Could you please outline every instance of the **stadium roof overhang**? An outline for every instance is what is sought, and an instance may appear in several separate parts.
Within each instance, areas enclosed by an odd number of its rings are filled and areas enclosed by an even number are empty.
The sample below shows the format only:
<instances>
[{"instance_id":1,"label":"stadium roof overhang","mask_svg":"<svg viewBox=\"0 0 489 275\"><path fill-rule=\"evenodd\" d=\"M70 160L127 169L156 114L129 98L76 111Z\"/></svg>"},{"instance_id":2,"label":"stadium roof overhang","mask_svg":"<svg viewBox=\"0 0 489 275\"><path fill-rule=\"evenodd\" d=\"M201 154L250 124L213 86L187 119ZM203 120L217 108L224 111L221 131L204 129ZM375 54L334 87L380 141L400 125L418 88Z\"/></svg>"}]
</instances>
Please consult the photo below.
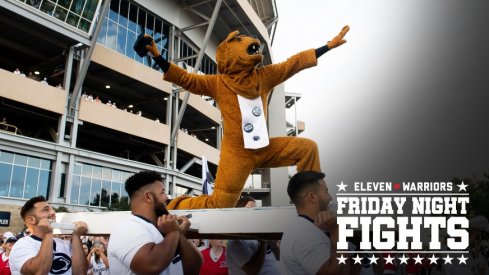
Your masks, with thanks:
<instances>
[{"instance_id":1,"label":"stadium roof overhang","mask_svg":"<svg viewBox=\"0 0 489 275\"><path fill-rule=\"evenodd\" d=\"M78 35L77 32L60 31L59 24L54 20L42 15L39 11L25 7L19 7L19 5L26 5L17 1L4 1L0 6L0 31L1 35L0 44L0 66L5 69L14 70L14 66L26 71L36 71L46 68L52 69L60 64L64 65L65 59L63 55L65 50L81 41L88 41L88 36Z\"/></svg>"},{"instance_id":2,"label":"stadium roof overhang","mask_svg":"<svg viewBox=\"0 0 489 275\"><path fill-rule=\"evenodd\" d=\"M89 35L60 22L19 1L13 0L2 0L0 4L0 53L0 67L12 71L17 67L26 72L40 71L40 75L35 77L45 76L57 82L62 82L66 60L70 47L77 45L90 45ZM212 30L212 35L219 40L224 39L228 33L234 30L239 30L242 34L255 35L264 43L264 64L271 63L271 43L277 16L274 0L223 0L218 16ZM116 72L93 63L88 70L89 77L83 79L84 87L90 90L98 85L103 75L103 81L124 82L120 90L128 99L132 96L131 91L139 91L144 90L157 95L148 85L135 81ZM190 11L204 18L210 19L217 2L212 0L181 0L180 4ZM211 122L200 119L191 120L187 117L201 117L193 114L198 111L191 109L187 110L186 122L189 125L184 128L198 128ZM152 112L161 112L161 103L152 107L147 107ZM214 139L214 132L209 139ZM123 89L129 86L133 89ZM74 86L74 80L70 85Z\"/></svg>"},{"instance_id":3,"label":"stadium roof overhang","mask_svg":"<svg viewBox=\"0 0 489 275\"><path fill-rule=\"evenodd\" d=\"M277 15L274 0L261 1L231 0L224 0L221 5L217 19L213 29L213 34L219 41L224 40L231 31L239 30L241 34L258 36L264 46L263 52L265 57L264 62L266 64L271 63L271 58L270 49L276 22L277 22ZM187 7L184 7L205 19L211 17L216 5L216 1L202 0L185 0L181 2Z\"/></svg>"},{"instance_id":4,"label":"stadium roof overhang","mask_svg":"<svg viewBox=\"0 0 489 275\"><path fill-rule=\"evenodd\" d=\"M19 1L11 0L1 1L0 10L0 31L1 35L0 44L0 51L4 54L0 55L0 66L11 71L17 66L26 71L32 71L47 70L40 73L53 78L57 68L64 66L67 50L80 42L85 45L89 45L89 35L64 24L43 14L39 11L31 8ZM223 0L213 30L212 35L220 41L226 37L229 32L237 30L244 34L255 35L263 42L264 48L265 64L271 63L270 47L277 16L274 0L259 1L255 0ZM180 3L187 9L203 17L210 18L215 7L217 1L201 0L185 0Z\"/></svg>"}]
</instances>

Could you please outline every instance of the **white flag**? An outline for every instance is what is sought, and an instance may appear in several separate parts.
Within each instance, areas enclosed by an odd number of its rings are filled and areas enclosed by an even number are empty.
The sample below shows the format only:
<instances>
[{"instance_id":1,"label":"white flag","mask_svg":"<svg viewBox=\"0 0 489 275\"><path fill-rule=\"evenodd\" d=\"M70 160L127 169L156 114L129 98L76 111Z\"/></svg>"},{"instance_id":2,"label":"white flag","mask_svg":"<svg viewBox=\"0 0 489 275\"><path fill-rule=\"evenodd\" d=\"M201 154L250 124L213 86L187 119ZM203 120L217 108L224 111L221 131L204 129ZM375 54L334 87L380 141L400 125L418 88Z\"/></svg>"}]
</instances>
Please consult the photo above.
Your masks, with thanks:
<instances>
[{"instance_id":1,"label":"white flag","mask_svg":"<svg viewBox=\"0 0 489 275\"><path fill-rule=\"evenodd\" d=\"M204 156L202 158L202 193L211 195L213 193L214 185L214 180L208 168L207 158Z\"/></svg>"}]
</instances>

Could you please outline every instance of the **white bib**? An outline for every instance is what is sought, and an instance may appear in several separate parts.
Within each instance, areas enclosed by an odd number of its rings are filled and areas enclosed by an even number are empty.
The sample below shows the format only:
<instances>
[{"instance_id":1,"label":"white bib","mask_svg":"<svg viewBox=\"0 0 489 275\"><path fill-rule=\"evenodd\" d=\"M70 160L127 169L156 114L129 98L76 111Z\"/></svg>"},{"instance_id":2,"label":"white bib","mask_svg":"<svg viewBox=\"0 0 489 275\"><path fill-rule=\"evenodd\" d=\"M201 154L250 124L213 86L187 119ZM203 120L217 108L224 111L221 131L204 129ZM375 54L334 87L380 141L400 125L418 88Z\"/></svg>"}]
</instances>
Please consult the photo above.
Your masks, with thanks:
<instances>
[{"instance_id":1,"label":"white bib","mask_svg":"<svg viewBox=\"0 0 489 275\"><path fill-rule=\"evenodd\" d=\"M265 117L263 111L263 103L260 96L254 99L248 99L239 95L237 95L240 107L242 118L242 127L244 143L244 147L248 149L256 149L265 147L269 144L269 140Z\"/></svg>"}]
</instances>

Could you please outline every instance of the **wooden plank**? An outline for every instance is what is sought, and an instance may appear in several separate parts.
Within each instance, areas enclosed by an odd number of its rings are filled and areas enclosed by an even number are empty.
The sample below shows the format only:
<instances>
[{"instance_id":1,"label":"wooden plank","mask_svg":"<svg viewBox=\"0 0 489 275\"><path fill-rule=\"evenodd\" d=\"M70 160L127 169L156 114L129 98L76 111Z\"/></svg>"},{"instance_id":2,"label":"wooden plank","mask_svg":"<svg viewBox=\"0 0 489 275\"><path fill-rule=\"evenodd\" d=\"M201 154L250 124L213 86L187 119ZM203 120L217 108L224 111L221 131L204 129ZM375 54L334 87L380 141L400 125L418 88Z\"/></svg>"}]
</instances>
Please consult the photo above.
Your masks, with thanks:
<instances>
[{"instance_id":1,"label":"wooden plank","mask_svg":"<svg viewBox=\"0 0 489 275\"><path fill-rule=\"evenodd\" d=\"M187 237L198 239L265 239L272 240L281 238L284 229L290 224L297 215L295 207L291 206L286 206L282 207L231 208L215 209L181 210L172 210L171 213L179 216L191 214L191 227ZM88 235L107 235L119 221L127 217L132 212L126 211L119 212L89 212L67 213L57 213L57 222L63 224L81 220L88 224ZM69 234L70 230L64 230L56 229L55 234Z\"/></svg>"}]
</instances>

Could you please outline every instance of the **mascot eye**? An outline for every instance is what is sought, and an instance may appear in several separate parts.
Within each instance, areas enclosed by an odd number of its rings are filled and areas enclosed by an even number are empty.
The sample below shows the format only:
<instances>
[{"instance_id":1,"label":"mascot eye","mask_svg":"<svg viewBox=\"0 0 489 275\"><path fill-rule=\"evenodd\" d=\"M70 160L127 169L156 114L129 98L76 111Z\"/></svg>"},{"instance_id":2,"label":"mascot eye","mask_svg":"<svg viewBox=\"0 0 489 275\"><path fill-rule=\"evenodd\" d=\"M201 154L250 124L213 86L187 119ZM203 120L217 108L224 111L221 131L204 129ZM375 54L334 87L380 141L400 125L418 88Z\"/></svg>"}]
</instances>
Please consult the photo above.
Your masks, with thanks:
<instances>
[{"instance_id":1,"label":"mascot eye","mask_svg":"<svg viewBox=\"0 0 489 275\"><path fill-rule=\"evenodd\" d=\"M241 42L241 37L237 36L239 37L236 37L236 40L239 42Z\"/></svg>"},{"instance_id":2,"label":"mascot eye","mask_svg":"<svg viewBox=\"0 0 489 275\"><path fill-rule=\"evenodd\" d=\"M259 54L260 52L259 53L260 48L260 44L256 43L252 43L252 44L248 46L247 51L248 54L250 55Z\"/></svg>"}]
</instances>

